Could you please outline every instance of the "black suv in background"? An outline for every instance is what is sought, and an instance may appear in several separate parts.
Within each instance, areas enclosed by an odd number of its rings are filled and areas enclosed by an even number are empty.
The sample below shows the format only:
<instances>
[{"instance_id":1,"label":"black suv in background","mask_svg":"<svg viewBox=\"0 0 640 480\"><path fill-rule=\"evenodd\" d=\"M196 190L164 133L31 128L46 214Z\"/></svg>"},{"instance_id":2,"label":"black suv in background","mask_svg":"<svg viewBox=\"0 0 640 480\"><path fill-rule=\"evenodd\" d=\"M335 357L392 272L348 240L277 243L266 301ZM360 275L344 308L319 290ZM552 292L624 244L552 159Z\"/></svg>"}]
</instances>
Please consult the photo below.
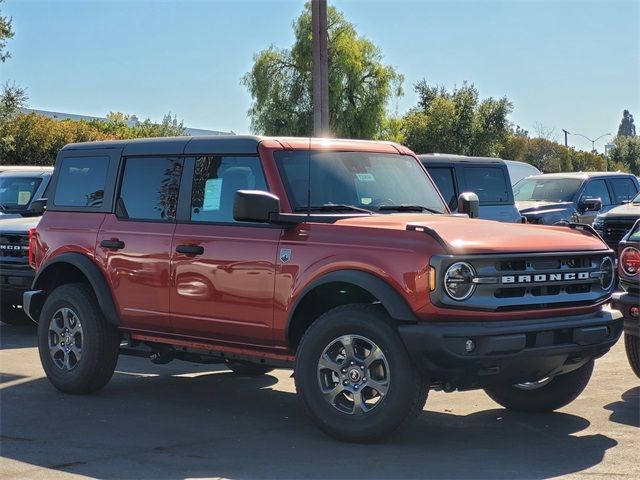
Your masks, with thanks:
<instances>
[{"instance_id":1,"label":"black suv in background","mask_svg":"<svg viewBox=\"0 0 640 480\"><path fill-rule=\"evenodd\" d=\"M458 155L433 153L418 156L432 178L451 210L456 212L459 195L464 192L473 192L478 196L480 203L479 218L505 222L518 223L522 221L522 217L515 206L509 171L505 162L499 158L481 157L473 157Z\"/></svg>"},{"instance_id":2,"label":"black suv in background","mask_svg":"<svg viewBox=\"0 0 640 480\"><path fill-rule=\"evenodd\" d=\"M633 175L619 172L602 173L590 172L545 174L527 177L516 184L513 188L516 204L521 214L525 216L529 223L550 225L572 223L592 224L597 214L606 212L633 199L640 189L637 178Z\"/></svg>"},{"instance_id":3,"label":"black suv in background","mask_svg":"<svg viewBox=\"0 0 640 480\"><path fill-rule=\"evenodd\" d=\"M31 323L28 317L24 315L21 308L23 292L29 289L35 273L29 264L29 233L38 223L43 212L45 202L39 199L44 198L53 171L53 167L13 167L0 174L0 321L9 324Z\"/></svg>"},{"instance_id":4,"label":"black suv in background","mask_svg":"<svg viewBox=\"0 0 640 480\"><path fill-rule=\"evenodd\" d=\"M630 230L638 219L640 219L640 194L631 201L608 211L597 216L593 224L594 228L611 248L616 251L621 240Z\"/></svg>"}]
</instances>

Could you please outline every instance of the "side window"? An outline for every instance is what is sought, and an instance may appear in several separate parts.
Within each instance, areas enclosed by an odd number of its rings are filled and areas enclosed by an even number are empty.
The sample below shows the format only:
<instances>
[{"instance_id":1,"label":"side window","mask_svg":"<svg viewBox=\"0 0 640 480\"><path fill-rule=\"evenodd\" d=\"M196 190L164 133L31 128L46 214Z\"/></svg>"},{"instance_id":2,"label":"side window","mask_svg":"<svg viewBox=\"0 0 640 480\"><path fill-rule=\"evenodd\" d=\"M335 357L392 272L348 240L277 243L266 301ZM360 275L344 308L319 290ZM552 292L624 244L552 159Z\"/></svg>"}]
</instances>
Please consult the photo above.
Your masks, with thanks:
<instances>
[{"instance_id":1,"label":"side window","mask_svg":"<svg viewBox=\"0 0 640 480\"><path fill-rule=\"evenodd\" d=\"M119 216L135 220L147 220L163 222L171 222L175 220L180 180L183 168L183 159L175 158L126 158L125 165L117 208Z\"/></svg>"},{"instance_id":2,"label":"side window","mask_svg":"<svg viewBox=\"0 0 640 480\"><path fill-rule=\"evenodd\" d=\"M73 207L99 207L103 204L104 190L110 158L106 156L97 156L95 157L65 157L60 164L54 200L54 206Z\"/></svg>"},{"instance_id":3,"label":"side window","mask_svg":"<svg viewBox=\"0 0 640 480\"><path fill-rule=\"evenodd\" d=\"M610 180L613 189L614 195L614 199L616 204L621 204L625 201L629 201L635 197L637 193L636 185L631 179L627 178L614 178Z\"/></svg>"},{"instance_id":4,"label":"side window","mask_svg":"<svg viewBox=\"0 0 640 480\"><path fill-rule=\"evenodd\" d=\"M452 168L432 167L427 167L427 169L434 182L451 210L455 210L457 207L457 197Z\"/></svg>"},{"instance_id":5,"label":"side window","mask_svg":"<svg viewBox=\"0 0 640 480\"><path fill-rule=\"evenodd\" d=\"M475 192L478 196L481 204L492 204L508 202L510 197L510 185L501 167L488 167L464 167L466 187L469 190Z\"/></svg>"},{"instance_id":6,"label":"side window","mask_svg":"<svg viewBox=\"0 0 640 480\"><path fill-rule=\"evenodd\" d=\"M605 181L600 179L601 180L593 180L588 183L582 195L582 198L601 198L603 206L607 206L611 205L611 201L609 193Z\"/></svg>"},{"instance_id":7,"label":"side window","mask_svg":"<svg viewBox=\"0 0 640 480\"><path fill-rule=\"evenodd\" d=\"M233 206L236 190L268 190L261 166L259 157L204 156L196 158L192 191L191 211L190 220L197 222L234 222L233 215Z\"/></svg>"}]
</instances>

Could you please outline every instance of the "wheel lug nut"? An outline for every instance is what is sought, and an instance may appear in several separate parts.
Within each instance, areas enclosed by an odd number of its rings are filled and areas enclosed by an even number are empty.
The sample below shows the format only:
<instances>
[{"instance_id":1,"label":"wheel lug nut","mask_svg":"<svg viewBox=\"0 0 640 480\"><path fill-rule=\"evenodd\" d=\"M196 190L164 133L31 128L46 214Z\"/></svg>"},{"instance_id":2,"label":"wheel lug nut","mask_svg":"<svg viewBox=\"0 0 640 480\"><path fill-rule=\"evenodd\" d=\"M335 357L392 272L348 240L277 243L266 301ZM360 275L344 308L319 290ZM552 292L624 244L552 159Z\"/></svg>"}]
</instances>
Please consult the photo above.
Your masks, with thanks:
<instances>
[{"instance_id":1,"label":"wheel lug nut","mask_svg":"<svg viewBox=\"0 0 640 480\"><path fill-rule=\"evenodd\" d=\"M342 373L346 373L347 371L347 369L346 368L342 368L341 371Z\"/></svg>"},{"instance_id":2,"label":"wheel lug nut","mask_svg":"<svg viewBox=\"0 0 640 480\"><path fill-rule=\"evenodd\" d=\"M354 388L356 390L358 390L359 387L357 386L359 385L355 385Z\"/></svg>"},{"instance_id":3,"label":"wheel lug nut","mask_svg":"<svg viewBox=\"0 0 640 480\"><path fill-rule=\"evenodd\" d=\"M364 366L361 365L360 368L362 370L364 370Z\"/></svg>"},{"instance_id":4,"label":"wheel lug nut","mask_svg":"<svg viewBox=\"0 0 640 480\"><path fill-rule=\"evenodd\" d=\"M347 386L348 385L348 381L346 380L344 380L343 383L344 386Z\"/></svg>"},{"instance_id":5,"label":"wheel lug nut","mask_svg":"<svg viewBox=\"0 0 640 480\"><path fill-rule=\"evenodd\" d=\"M350 365L353 366L354 364L353 360L352 362L351 360Z\"/></svg>"},{"instance_id":6,"label":"wheel lug nut","mask_svg":"<svg viewBox=\"0 0 640 480\"><path fill-rule=\"evenodd\" d=\"M362 381L363 383L367 381L366 377L362 379Z\"/></svg>"}]
</instances>

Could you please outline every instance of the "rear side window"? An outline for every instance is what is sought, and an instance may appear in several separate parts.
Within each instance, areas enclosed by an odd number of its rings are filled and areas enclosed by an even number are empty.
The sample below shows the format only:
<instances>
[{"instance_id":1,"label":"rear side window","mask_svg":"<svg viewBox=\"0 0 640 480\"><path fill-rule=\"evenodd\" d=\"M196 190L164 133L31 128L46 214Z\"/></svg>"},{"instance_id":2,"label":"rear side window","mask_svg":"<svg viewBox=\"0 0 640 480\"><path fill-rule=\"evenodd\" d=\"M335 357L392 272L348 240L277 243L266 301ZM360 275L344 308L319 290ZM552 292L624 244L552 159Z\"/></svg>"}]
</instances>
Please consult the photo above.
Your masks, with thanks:
<instances>
[{"instance_id":1,"label":"rear side window","mask_svg":"<svg viewBox=\"0 0 640 480\"><path fill-rule=\"evenodd\" d=\"M175 158L126 158L120 193L117 203L117 211L119 216L134 220L140 220L164 222L171 222L175 220L180 182L183 168L183 159Z\"/></svg>"},{"instance_id":2,"label":"rear side window","mask_svg":"<svg viewBox=\"0 0 640 480\"><path fill-rule=\"evenodd\" d=\"M109 163L109 156L96 156L94 157L71 157L63 158L59 170L54 201L54 206L73 207L102 207L103 201L105 184Z\"/></svg>"},{"instance_id":3,"label":"rear side window","mask_svg":"<svg viewBox=\"0 0 640 480\"><path fill-rule=\"evenodd\" d=\"M593 180L588 183L582 195L582 198L600 198L603 206L607 206L611 205L611 201L608 189L604 180L598 179L600 180Z\"/></svg>"},{"instance_id":4,"label":"rear side window","mask_svg":"<svg viewBox=\"0 0 640 480\"><path fill-rule=\"evenodd\" d=\"M258 157L241 157L207 156L196 159L192 191L191 214L191 220L197 222L234 222L233 209L235 194L238 190L259 190L266 191L267 187L260 161Z\"/></svg>"},{"instance_id":5,"label":"rear side window","mask_svg":"<svg viewBox=\"0 0 640 480\"><path fill-rule=\"evenodd\" d=\"M477 194L481 204L493 204L506 203L510 201L510 186L503 169L499 167L464 167L466 185L466 189L471 191Z\"/></svg>"},{"instance_id":6,"label":"rear side window","mask_svg":"<svg viewBox=\"0 0 640 480\"><path fill-rule=\"evenodd\" d=\"M611 184L613 188L614 195L614 199L616 204L620 204L625 201L629 201L635 197L637 193L636 185L631 179L627 178L615 178L610 180Z\"/></svg>"},{"instance_id":7,"label":"rear side window","mask_svg":"<svg viewBox=\"0 0 640 480\"><path fill-rule=\"evenodd\" d=\"M457 207L457 198L453 174L453 170L450 168L434 167L426 167L429 173L450 209L454 211Z\"/></svg>"}]
</instances>

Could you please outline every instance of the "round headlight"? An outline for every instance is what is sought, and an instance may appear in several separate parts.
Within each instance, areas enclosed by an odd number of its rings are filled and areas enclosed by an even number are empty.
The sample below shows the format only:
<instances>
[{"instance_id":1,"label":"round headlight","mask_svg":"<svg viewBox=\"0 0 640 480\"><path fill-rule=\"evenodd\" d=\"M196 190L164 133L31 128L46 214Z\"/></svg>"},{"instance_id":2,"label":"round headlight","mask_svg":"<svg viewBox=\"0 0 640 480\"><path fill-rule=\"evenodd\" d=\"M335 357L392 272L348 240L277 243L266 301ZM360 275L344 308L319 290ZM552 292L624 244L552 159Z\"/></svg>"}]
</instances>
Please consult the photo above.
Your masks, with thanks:
<instances>
[{"instance_id":1,"label":"round headlight","mask_svg":"<svg viewBox=\"0 0 640 480\"><path fill-rule=\"evenodd\" d=\"M456 262L449 267L446 272L444 278L444 288L448 295L453 299L457 301L461 301L470 297L473 293L476 286L472 281L476 274L474 268L469 264L465 262Z\"/></svg>"},{"instance_id":2,"label":"round headlight","mask_svg":"<svg viewBox=\"0 0 640 480\"><path fill-rule=\"evenodd\" d=\"M634 277L640 270L640 251L634 247L628 247L621 251L620 255L619 260L621 267L625 274Z\"/></svg>"},{"instance_id":3,"label":"round headlight","mask_svg":"<svg viewBox=\"0 0 640 480\"><path fill-rule=\"evenodd\" d=\"M604 290L608 290L612 288L614 282L615 276L615 269L613 261L610 257L606 257L601 261L600 268L601 274L600 279L601 285Z\"/></svg>"}]
</instances>

